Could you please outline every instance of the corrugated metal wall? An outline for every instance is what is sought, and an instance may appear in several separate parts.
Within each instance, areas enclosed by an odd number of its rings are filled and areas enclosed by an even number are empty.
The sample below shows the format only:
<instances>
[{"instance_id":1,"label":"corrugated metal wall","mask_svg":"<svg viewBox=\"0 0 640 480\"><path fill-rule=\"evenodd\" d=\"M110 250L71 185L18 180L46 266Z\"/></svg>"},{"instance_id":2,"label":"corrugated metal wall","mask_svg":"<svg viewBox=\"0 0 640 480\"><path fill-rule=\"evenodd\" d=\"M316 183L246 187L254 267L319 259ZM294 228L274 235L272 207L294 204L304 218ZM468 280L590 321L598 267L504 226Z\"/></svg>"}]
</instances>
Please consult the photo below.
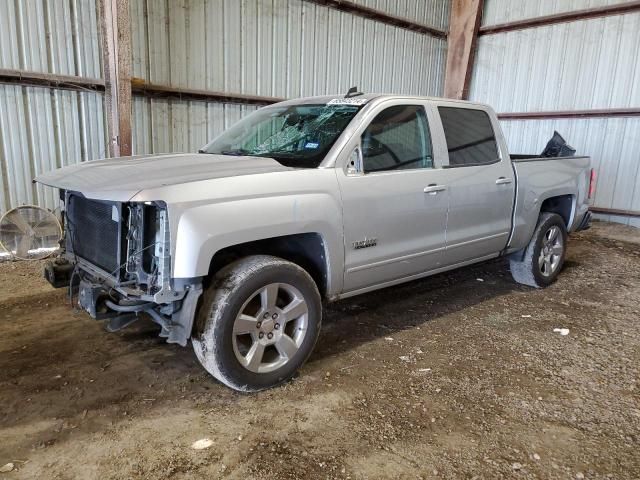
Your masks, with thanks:
<instances>
[{"instance_id":1,"label":"corrugated metal wall","mask_svg":"<svg viewBox=\"0 0 640 480\"><path fill-rule=\"evenodd\" d=\"M603 118L536 120L514 120L501 122L510 150L514 153L536 153L542 150L555 130L559 131L579 153L592 156L592 165L599 172L594 205L609 208L640 211L640 117L632 118ZM602 218L640 227L640 219L615 216L602 216Z\"/></svg>"},{"instance_id":2,"label":"corrugated metal wall","mask_svg":"<svg viewBox=\"0 0 640 480\"><path fill-rule=\"evenodd\" d=\"M368 92L380 91L412 94L437 95L442 93L446 58L446 41L301 0L181 0L173 1L131 0L133 40L133 75L148 82L208 90L278 97L294 97L344 92L353 84ZM191 101L136 98L134 102L133 145L135 153L195 150L253 107ZM368 6L411 18L418 22L442 28L449 15L449 2L413 0L404 2L365 2Z\"/></svg>"},{"instance_id":3,"label":"corrugated metal wall","mask_svg":"<svg viewBox=\"0 0 640 480\"><path fill-rule=\"evenodd\" d=\"M623 3L629 0L514 0L485 0L485 4L482 21L482 25L492 25L521 20L548 15L575 11L579 10Z\"/></svg>"},{"instance_id":4,"label":"corrugated metal wall","mask_svg":"<svg viewBox=\"0 0 640 480\"><path fill-rule=\"evenodd\" d=\"M352 0L353 3L399 17L407 18L418 23L444 30L448 30L451 3L447 0Z\"/></svg>"},{"instance_id":5,"label":"corrugated metal wall","mask_svg":"<svg viewBox=\"0 0 640 480\"><path fill-rule=\"evenodd\" d=\"M488 35L479 37L470 90L470 99L490 104L500 113L640 107L640 13L631 13ZM640 149L640 117L547 120L502 120L510 150L515 153L536 153L542 150L555 129L559 131L580 154L591 155L598 172L597 192L594 205L598 207L640 211L640 177L638 153ZM485 25L527 18L538 15L586 8L619 2L586 0L531 2L526 1L486 0L483 21ZM639 224L638 219L615 217L616 222Z\"/></svg>"},{"instance_id":6,"label":"corrugated metal wall","mask_svg":"<svg viewBox=\"0 0 640 480\"><path fill-rule=\"evenodd\" d=\"M105 156L105 137L103 99L101 94L93 92L75 92L66 90L8 85L0 85L0 213L14 206L33 203L53 208L57 205L52 190L31 185L31 179L39 173L61 166ZM98 20L94 0L2 0L0 4L0 68L52 73L97 78L101 78L101 65L98 34Z\"/></svg>"},{"instance_id":7,"label":"corrugated metal wall","mask_svg":"<svg viewBox=\"0 0 640 480\"><path fill-rule=\"evenodd\" d=\"M345 91L354 84L363 90L435 95L442 94L447 41L299 0L131 0L133 76L152 83L233 93L280 97L293 97ZM30 184L32 178L43 171L107 155L104 94L32 86L0 85L0 214L13 206L32 203L54 208L58 205L51 190ZM99 78L103 77L96 0L0 0L0 68ZM133 152L193 151L256 107L222 103L133 97ZM359 4L441 29L447 29L450 0L359 0Z\"/></svg>"},{"instance_id":8,"label":"corrugated metal wall","mask_svg":"<svg viewBox=\"0 0 640 480\"><path fill-rule=\"evenodd\" d=\"M514 112L585 109L640 106L640 13L634 13L573 22L483 36L479 37L470 93L470 98L489 101L498 112Z\"/></svg>"}]
</instances>

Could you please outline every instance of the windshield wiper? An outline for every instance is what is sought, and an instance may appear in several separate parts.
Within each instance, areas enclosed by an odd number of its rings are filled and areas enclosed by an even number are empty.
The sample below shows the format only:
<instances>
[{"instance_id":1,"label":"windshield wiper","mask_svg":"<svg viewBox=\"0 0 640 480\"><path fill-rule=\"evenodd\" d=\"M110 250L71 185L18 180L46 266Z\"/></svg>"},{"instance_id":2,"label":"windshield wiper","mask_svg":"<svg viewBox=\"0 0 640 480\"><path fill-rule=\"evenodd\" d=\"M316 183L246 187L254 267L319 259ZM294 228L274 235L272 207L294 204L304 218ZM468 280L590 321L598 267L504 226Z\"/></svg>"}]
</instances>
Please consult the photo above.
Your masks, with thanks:
<instances>
[{"instance_id":1,"label":"windshield wiper","mask_svg":"<svg viewBox=\"0 0 640 480\"><path fill-rule=\"evenodd\" d=\"M220 154L225 155L230 155L239 156L246 155L251 153L250 151L241 149L237 149L235 150L224 150L220 152Z\"/></svg>"}]
</instances>

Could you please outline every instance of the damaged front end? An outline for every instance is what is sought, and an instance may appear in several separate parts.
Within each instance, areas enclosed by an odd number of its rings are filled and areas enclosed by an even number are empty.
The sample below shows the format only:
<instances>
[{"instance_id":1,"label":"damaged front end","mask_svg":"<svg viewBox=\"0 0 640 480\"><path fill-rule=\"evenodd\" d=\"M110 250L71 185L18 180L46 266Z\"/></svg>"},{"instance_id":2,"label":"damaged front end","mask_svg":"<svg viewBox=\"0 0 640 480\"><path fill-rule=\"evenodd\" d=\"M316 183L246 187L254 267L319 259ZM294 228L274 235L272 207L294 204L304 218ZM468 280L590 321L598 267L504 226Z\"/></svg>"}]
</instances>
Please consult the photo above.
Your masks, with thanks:
<instances>
[{"instance_id":1,"label":"damaged front end","mask_svg":"<svg viewBox=\"0 0 640 480\"><path fill-rule=\"evenodd\" d=\"M190 335L198 299L202 292L202 278L171 279L170 233L167 206L162 202L117 202L88 199L78 192L61 192L65 230L63 254L45 266L45 278L56 288L68 286L71 298L94 318L108 321L108 331L117 331L136 321L141 313L145 313L162 328L160 336L167 338L167 342L185 346Z\"/></svg>"}]
</instances>

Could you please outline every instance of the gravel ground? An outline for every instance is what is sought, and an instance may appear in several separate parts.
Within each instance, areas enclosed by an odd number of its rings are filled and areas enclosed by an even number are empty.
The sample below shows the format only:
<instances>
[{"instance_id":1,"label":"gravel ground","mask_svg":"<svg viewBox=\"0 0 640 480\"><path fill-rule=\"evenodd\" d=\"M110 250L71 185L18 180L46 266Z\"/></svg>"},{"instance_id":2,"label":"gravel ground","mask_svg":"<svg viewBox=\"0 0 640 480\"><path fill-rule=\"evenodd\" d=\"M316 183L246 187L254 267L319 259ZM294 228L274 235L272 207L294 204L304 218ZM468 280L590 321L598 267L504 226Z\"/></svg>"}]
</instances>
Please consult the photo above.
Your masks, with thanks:
<instances>
[{"instance_id":1,"label":"gravel ground","mask_svg":"<svg viewBox=\"0 0 640 480\"><path fill-rule=\"evenodd\" d=\"M557 283L542 291L514 285L504 260L487 263L328 305L318 349L296 379L280 388L252 395L237 394L218 384L200 368L190 348L163 344L153 323L143 321L118 334L105 333L102 324L70 308L63 291L50 289L39 276L39 262L3 262L0 266L0 464L13 463L13 470L0 478L105 479L292 478L545 478L640 478L640 330L640 230L597 222L591 230L572 236L567 264ZM209 438L209 448L194 450L193 441ZM567 336L553 331L556 327L570 329Z\"/></svg>"}]
</instances>

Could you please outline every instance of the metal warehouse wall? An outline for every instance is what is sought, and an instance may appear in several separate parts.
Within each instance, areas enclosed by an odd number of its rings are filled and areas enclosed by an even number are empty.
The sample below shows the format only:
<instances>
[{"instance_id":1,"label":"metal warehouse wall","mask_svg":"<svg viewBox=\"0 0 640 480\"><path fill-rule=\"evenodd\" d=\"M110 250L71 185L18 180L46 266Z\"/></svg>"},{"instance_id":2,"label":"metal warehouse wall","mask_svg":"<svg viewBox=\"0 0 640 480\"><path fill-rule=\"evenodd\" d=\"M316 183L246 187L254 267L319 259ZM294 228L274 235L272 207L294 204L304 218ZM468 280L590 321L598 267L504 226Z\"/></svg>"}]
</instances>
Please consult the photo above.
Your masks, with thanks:
<instances>
[{"instance_id":1,"label":"metal warehouse wall","mask_svg":"<svg viewBox=\"0 0 640 480\"><path fill-rule=\"evenodd\" d=\"M628 13L500 33L481 35L478 40L469 98L492 105L499 113L623 108L640 107L640 13ZM598 175L594 206L611 209L640 211L640 117L604 118L501 120L509 146L513 153L536 153L542 150L555 129L559 131L579 153L591 156ZM532 2L523 0L486 0L482 25L490 25L549 14L612 4L621 2L576 0ZM600 216L604 218L640 227L640 217Z\"/></svg>"},{"instance_id":2,"label":"metal warehouse wall","mask_svg":"<svg viewBox=\"0 0 640 480\"><path fill-rule=\"evenodd\" d=\"M105 156L105 140L103 95L95 92L80 92L49 88L0 84L0 213L14 206L22 204L40 204L54 209L57 205L52 190L32 185L31 179L41 172L58 167ZM12 69L98 78L102 76L98 35L98 21L94 0L45 1L39 0L1 0L0 5L0 69Z\"/></svg>"},{"instance_id":3,"label":"metal warehouse wall","mask_svg":"<svg viewBox=\"0 0 640 480\"><path fill-rule=\"evenodd\" d=\"M130 0L133 79L160 85L256 96L289 97L343 92L354 84L364 90L427 95L442 95L446 57L446 39L323 6L307 0ZM58 205L53 190L31 184L31 179L43 171L108 155L103 87L82 91L62 86L29 86L15 83L0 85L0 213L20 204L37 204L53 209ZM76 76L88 79L104 79L97 0L0 0L0 70ZM133 153L194 151L244 115L258 108L252 105L159 98L133 94ZM448 27L450 0L357 0L355 4L443 31Z\"/></svg>"},{"instance_id":4,"label":"metal warehouse wall","mask_svg":"<svg viewBox=\"0 0 640 480\"><path fill-rule=\"evenodd\" d=\"M277 97L294 97L344 92L354 84L367 92L388 92L427 95L442 95L446 57L446 40L394 26L302 0L179 0L175 1L131 0L133 59L133 76L154 83L198 89ZM133 148L135 153L178 151L195 151L233 122L257 107L209 102L135 97L133 103ZM447 28L450 2L446 0L362 1L358 4L439 28Z\"/></svg>"},{"instance_id":5,"label":"metal warehouse wall","mask_svg":"<svg viewBox=\"0 0 640 480\"><path fill-rule=\"evenodd\" d=\"M409 19L419 23L435 27L442 30L447 30L449 24L450 12L450 0L352 0L353 3L397 16Z\"/></svg>"},{"instance_id":6,"label":"metal warehouse wall","mask_svg":"<svg viewBox=\"0 0 640 480\"><path fill-rule=\"evenodd\" d=\"M582 9L624 3L624 0L537 0L533 1L529 0L485 0L485 5L482 18L482 25L492 25L512 21L522 20L547 15L559 13L570 12Z\"/></svg>"}]
</instances>

